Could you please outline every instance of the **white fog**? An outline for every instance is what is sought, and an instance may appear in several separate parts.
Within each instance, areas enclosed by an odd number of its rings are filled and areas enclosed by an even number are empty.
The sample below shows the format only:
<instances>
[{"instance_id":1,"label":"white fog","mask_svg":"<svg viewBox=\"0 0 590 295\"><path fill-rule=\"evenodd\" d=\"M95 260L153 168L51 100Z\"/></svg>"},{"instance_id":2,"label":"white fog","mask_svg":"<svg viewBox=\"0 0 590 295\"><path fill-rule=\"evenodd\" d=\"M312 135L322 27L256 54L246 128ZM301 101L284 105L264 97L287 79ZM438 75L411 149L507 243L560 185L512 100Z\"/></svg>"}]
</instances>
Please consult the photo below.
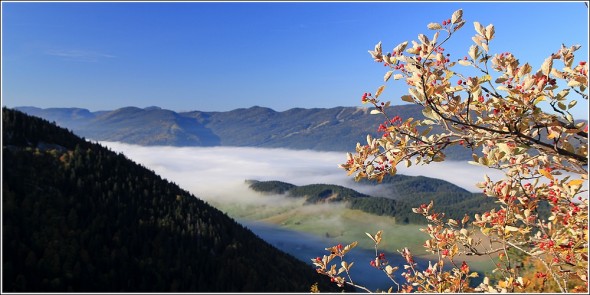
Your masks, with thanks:
<instances>
[{"instance_id":1,"label":"white fog","mask_svg":"<svg viewBox=\"0 0 590 295\"><path fill-rule=\"evenodd\" d=\"M123 153L130 159L151 169L164 178L177 184L200 198L206 199L235 198L238 192L241 198L255 199L258 195L245 189L244 179L265 180L277 180L299 185L323 183L340 185L354 189L364 193L378 193L379 187L356 184L351 176L347 176L344 170L338 168L338 164L343 163L346 158L345 153L335 152L322 152L307 150L299 150L239 147L178 147L160 146L152 147L133 145L115 142L99 142L114 151ZM473 192L479 191L473 184L482 180L485 173L493 178L500 178L498 171L462 162L442 162L424 166L398 167L398 173L415 176L421 175L445 180Z\"/></svg>"}]
</instances>

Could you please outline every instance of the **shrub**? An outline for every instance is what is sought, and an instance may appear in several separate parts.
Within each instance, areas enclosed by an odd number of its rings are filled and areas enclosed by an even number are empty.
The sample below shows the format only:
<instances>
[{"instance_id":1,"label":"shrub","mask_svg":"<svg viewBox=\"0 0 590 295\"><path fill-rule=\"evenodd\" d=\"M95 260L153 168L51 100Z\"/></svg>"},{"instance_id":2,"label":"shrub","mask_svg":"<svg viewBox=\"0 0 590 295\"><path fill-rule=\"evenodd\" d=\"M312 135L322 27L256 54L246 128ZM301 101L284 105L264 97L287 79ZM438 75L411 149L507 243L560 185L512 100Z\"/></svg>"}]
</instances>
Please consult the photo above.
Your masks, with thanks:
<instances>
[{"instance_id":1,"label":"shrub","mask_svg":"<svg viewBox=\"0 0 590 295\"><path fill-rule=\"evenodd\" d=\"M428 29L435 31L431 39L421 33L416 41L401 43L390 52L384 53L380 42L369 52L374 60L389 68L384 77L385 82L391 79L405 81L410 93L400 98L404 101L422 106L424 119L389 117L386 112L391 103L379 100L386 86L378 87L375 94L363 93L362 102L373 106L371 113L384 116L385 120L378 128L383 137L376 138L367 135L366 144L357 143L355 154L348 153L346 163L339 165L357 180L366 179L382 180L385 175L395 175L397 165L422 165L445 160L445 149L458 144L472 150L474 159L469 163L501 170L505 175L504 179L494 180L485 175L478 186L486 197L494 199L499 208L457 220L446 218L444 213L435 211L433 202L412 209L430 222L422 230L430 236L423 246L438 258L426 267L417 266L409 249L397 250L407 261L400 273L406 282L395 281L397 268L390 266L378 250L382 232L369 236L375 244L375 260L370 264L383 271L394 283L389 291L424 292L514 292L533 291L588 292L588 198L584 196L587 192L588 127L586 122L576 122L570 112L576 105L575 95L587 101L588 65L585 61L575 62L575 52L580 46L564 46L545 59L540 69L534 71L530 63L522 63L510 52L492 54L490 49L495 35L494 26L474 22L475 34L465 57L452 60L443 47L465 23L461 10L456 10L450 19L428 25ZM353 285L368 291L365 287L357 286L347 274L352 264L344 260L346 254L355 244L326 248L331 253L312 260L320 274L327 275L340 286ZM494 278L487 277L477 286L469 285L470 279L480 275L461 259L463 255L487 256L494 264ZM552 209L547 220L538 215L538 208L544 202ZM342 261L338 270L334 262L337 256ZM481 239L474 234L480 231L487 238ZM514 267L519 262L525 267Z\"/></svg>"}]
</instances>

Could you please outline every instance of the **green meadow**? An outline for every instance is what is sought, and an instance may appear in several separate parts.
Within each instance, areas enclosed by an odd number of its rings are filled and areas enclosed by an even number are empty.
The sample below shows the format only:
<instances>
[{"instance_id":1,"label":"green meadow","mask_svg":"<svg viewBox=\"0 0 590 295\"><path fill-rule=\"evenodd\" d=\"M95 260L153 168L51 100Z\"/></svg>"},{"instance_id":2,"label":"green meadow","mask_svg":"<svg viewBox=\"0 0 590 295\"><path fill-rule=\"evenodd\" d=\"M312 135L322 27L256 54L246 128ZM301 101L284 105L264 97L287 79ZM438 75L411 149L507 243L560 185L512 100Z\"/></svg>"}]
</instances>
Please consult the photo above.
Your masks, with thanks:
<instances>
[{"instance_id":1,"label":"green meadow","mask_svg":"<svg viewBox=\"0 0 590 295\"><path fill-rule=\"evenodd\" d=\"M383 231L382 240L379 246L380 251L395 252L407 247L418 257L429 259L435 259L433 255L425 251L423 245L428 236L419 230L426 225L408 224L396 224L394 217L373 215L359 210L353 210L346 208L344 204L303 205L303 200L279 205L270 205L235 203L217 203L213 204L233 218L240 219L254 220L277 225L281 227L322 237L330 237L335 243L349 244L354 241L358 241L358 247L369 249L375 249L372 241L365 233L375 234L379 230ZM488 257L469 257L464 256L455 258L460 263L464 260L468 262L474 270L482 272L491 272L492 264Z\"/></svg>"}]
</instances>

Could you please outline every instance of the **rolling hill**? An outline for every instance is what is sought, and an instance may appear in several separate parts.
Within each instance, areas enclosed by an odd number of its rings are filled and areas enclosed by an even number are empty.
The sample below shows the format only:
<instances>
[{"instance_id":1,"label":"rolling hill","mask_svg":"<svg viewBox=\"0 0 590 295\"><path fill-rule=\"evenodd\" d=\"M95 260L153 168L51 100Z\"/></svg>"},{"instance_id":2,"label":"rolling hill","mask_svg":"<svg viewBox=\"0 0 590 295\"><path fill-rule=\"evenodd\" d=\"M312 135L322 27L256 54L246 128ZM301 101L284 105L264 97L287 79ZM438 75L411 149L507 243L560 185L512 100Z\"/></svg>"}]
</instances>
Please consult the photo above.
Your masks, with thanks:
<instances>
[{"instance_id":1,"label":"rolling hill","mask_svg":"<svg viewBox=\"0 0 590 295\"><path fill-rule=\"evenodd\" d=\"M443 180L419 176L396 175L392 177L386 177L381 185L389 191L391 198L370 196L342 186L327 184L315 184L299 186L278 181L264 181L248 180L249 188L255 191L268 194L284 194L290 197L305 198L305 204L336 203L346 203L349 208L363 211L371 214L393 216L398 223L426 223L424 218L412 212L412 208L418 207L422 204L434 201L437 212L445 212L449 218L461 219L465 214L471 215L497 207L492 198L487 198L481 194L471 193L461 188Z\"/></svg>"}]
</instances>

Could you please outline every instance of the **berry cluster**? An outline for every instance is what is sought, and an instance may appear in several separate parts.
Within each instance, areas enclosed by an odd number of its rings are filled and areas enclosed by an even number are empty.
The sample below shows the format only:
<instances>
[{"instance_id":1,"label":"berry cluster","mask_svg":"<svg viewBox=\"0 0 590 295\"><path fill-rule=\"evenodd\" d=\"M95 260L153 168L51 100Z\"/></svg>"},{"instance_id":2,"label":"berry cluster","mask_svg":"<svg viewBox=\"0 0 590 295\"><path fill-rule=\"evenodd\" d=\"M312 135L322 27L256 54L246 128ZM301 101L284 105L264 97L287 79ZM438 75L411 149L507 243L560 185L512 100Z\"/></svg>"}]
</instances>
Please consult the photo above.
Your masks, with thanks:
<instances>
[{"instance_id":1,"label":"berry cluster","mask_svg":"<svg viewBox=\"0 0 590 295\"><path fill-rule=\"evenodd\" d=\"M362 101L364 103L368 102L370 97L373 95L370 93L365 92L362 96L361 102Z\"/></svg>"}]
</instances>

